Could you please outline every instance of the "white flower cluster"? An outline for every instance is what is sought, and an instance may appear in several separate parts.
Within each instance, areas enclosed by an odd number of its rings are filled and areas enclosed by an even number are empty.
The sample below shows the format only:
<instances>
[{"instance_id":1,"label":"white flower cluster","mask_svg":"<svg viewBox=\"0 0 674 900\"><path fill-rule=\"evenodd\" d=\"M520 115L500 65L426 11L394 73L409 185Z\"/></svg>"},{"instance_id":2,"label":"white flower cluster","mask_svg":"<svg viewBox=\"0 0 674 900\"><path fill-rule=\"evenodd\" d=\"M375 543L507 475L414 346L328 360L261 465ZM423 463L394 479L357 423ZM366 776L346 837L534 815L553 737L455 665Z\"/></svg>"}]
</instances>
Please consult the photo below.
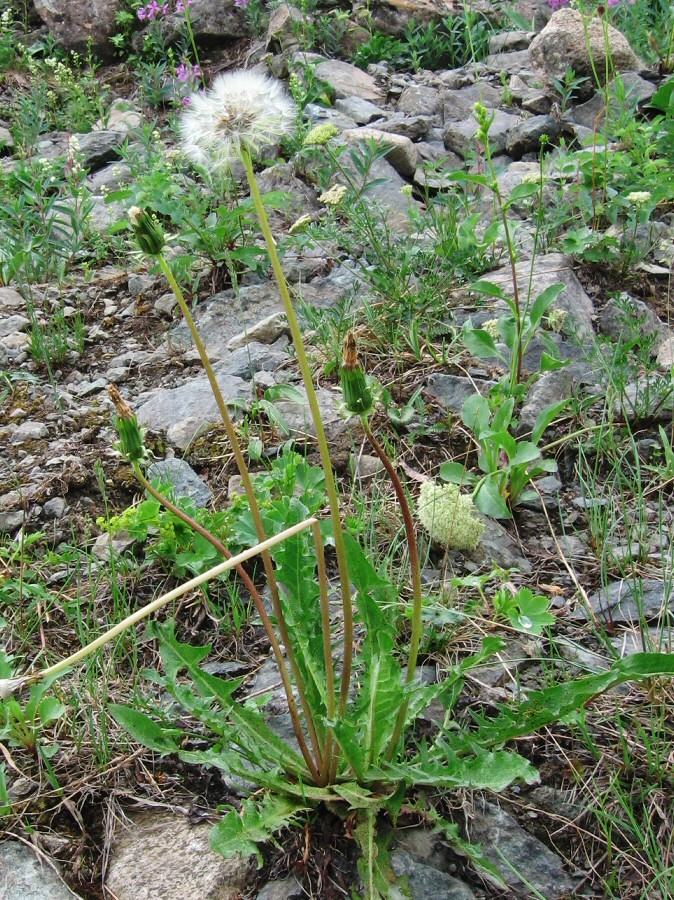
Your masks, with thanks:
<instances>
[{"instance_id":1,"label":"white flower cluster","mask_svg":"<svg viewBox=\"0 0 674 900\"><path fill-rule=\"evenodd\" d=\"M346 186L336 184L318 198L319 202L323 203L328 206L336 207L340 204L347 192Z\"/></svg>"},{"instance_id":2,"label":"white flower cluster","mask_svg":"<svg viewBox=\"0 0 674 900\"><path fill-rule=\"evenodd\" d=\"M569 313L563 309L555 308L549 311L547 317L547 323L548 329L556 333L561 334L564 328Z\"/></svg>"},{"instance_id":3,"label":"white flower cluster","mask_svg":"<svg viewBox=\"0 0 674 900\"><path fill-rule=\"evenodd\" d=\"M429 534L433 540L451 549L472 551L477 547L485 525L476 515L472 499L466 495L462 495L458 486L453 484L440 485L430 480L422 483L417 508L417 517L421 525Z\"/></svg>"},{"instance_id":4,"label":"white flower cluster","mask_svg":"<svg viewBox=\"0 0 674 900\"><path fill-rule=\"evenodd\" d=\"M630 193L626 195L626 200L631 203L638 206L642 205L650 201L651 197L651 192L647 191L635 191Z\"/></svg>"},{"instance_id":5,"label":"white flower cluster","mask_svg":"<svg viewBox=\"0 0 674 900\"><path fill-rule=\"evenodd\" d=\"M498 326L500 319L491 319L482 323L481 328L483 330L495 341L500 341L500 334L498 328Z\"/></svg>"}]
</instances>

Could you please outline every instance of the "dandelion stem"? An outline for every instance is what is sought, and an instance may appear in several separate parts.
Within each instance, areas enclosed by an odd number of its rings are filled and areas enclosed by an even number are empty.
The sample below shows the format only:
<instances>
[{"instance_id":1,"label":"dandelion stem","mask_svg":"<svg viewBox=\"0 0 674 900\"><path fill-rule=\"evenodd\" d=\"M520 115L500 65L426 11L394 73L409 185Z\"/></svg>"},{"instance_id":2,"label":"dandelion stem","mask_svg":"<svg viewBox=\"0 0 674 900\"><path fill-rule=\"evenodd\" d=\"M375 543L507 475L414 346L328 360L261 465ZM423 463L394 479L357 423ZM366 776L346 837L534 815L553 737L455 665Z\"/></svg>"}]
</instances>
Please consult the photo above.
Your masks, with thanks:
<instances>
[{"instance_id":1,"label":"dandelion stem","mask_svg":"<svg viewBox=\"0 0 674 900\"><path fill-rule=\"evenodd\" d=\"M342 529L339 502L328 446L312 375L306 353L298 320L295 312L269 223L256 180L250 154L245 147L241 147L240 154L245 167L252 197L286 314L315 429L325 480L333 528L333 534L339 572L343 606L344 634L344 655L339 710L340 716L344 713L348 696L353 656L353 614L345 544Z\"/></svg>"},{"instance_id":2,"label":"dandelion stem","mask_svg":"<svg viewBox=\"0 0 674 900\"><path fill-rule=\"evenodd\" d=\"M419 559L413 518L404 488L392 462L371 431L367 419L363 416L361 420L365 434L379 459L382 463L393 485L403 518L408 546L413 593L412 631L411 635L406 675L406 682L410 683L415 675L422 630L422 589ZM409 703L405 700L400 707L387 753L387 759L391 759L394 753L402 732Z\"/></svg>"},{"instance_id":3,"label":"dandelion stem","mask_svg":"<svg viewBox=\"0 0 674 900\"><path fill-rule=\"evenodd\" d=\"M231 446L249 504L254 524L259 541L264 542L266 536L259 508L244 456L238 441L237 435L209 358L181 289L171 269L161 252L156 258L175 296L198 352L224 425L228 440ZM266 575L270 586L275 610L278 604L278 587L270 555L266 551L262 556Z\"/></svg>"},{"instance_id":4,"label":"dandelion stem","mask_svg":"<svg viewBox=\"0 0 674 900\"><path fill-rule=\"evenodd\" d=\"M290 679L285 664L281 647L259 592L251 578L242 566L238 566L236 572L242 580L252 599L274 653L285 691L293 726L302 754L309 765L311 759L302 730ZM277 622L297 687L311 742L318 765L322 764L322 757L313 719L307 701L304 683L295 658L284 616L280 608L275 610ZM153 486L145 477L138 463L134 462L133 467L138 481L144 489L174 515L207 540L219 552L227 559L231 559L233 555L229 549L210 532L158 491Z\"/></svg>"}]
</instances>

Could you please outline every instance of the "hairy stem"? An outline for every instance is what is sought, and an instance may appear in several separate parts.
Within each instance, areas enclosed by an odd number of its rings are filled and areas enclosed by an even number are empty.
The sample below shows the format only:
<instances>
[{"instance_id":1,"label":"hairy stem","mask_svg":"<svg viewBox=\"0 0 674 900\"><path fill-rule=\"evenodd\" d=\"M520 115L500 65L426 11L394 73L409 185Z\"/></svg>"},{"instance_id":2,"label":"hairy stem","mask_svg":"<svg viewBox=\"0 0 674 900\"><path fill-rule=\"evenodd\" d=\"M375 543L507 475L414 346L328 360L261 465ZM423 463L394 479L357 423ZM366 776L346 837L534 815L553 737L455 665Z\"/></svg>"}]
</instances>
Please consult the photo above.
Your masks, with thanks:
<instances>
[{"instance_id":1,"label":"hairy stem","mask_svg":"<svg viewBox=\"0 0 674 900\"><path fill-rule=\"evenodd\" d=\"M271 645L281 676L289 707L293 727L305 760L307 750L295 701L291 682L287 672L281 648L259 592L253 581L242 566L237 566L237 573L250 594ZM319 767L322 761L322 756L313 718L306 699L305 686L298 667L283 614L280 607L275 613L279 630L295 680L316 760ZM232 558L232 552L210 532L153 487L143 474L139 464L135 461L134 470L138 481L144 489L174 515L203 537L228 560Z\"/></svg>"},{"instance_id":2,"label":"hairy stem","mask_svg":"<svg viewBox=\"0 0 674 900\"><path fill-rule=\"evenodd\" d=\"M406 683L411 682L415 675L422 630L422 591L420 565L413 518L404 488L393 464L373 434L366 419L362 417L362 422L365 433L377 456L384 466L393 486L402 513L408 546L413 593L412 631L411 635L406 675ZM405 702L400 707L386 757L391 760L401 735L409 703Z\"/></svg>"},{"instance_id":3,"label":"hairy stem","mask_svg":"<svg viewBox=\"0 0 674 900\"><path fill-rule=\"evenodd\" d=\"M244 164L254 205L270 258L289 326L312 417L324 473L333 529L334 542L338 565L343 607L344 631L344 645L343 668L339 712L343 715L348 697L353 655L353 614L345 544L343 536L339 502L329 450L313 380L302 337L301 331L266 213L256 180L250 155L246 149L241 148L241 157Z\"/></svg>"}]
</instances>

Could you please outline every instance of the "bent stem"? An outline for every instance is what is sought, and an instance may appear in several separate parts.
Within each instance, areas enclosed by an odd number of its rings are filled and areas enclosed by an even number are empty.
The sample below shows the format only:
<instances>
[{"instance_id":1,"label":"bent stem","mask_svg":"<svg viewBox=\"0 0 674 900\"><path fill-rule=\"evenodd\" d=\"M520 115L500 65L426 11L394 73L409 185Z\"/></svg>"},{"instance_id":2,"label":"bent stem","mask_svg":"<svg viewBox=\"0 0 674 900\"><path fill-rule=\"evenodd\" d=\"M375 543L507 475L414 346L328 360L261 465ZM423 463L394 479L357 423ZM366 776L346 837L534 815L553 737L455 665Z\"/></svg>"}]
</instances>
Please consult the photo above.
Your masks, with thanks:
<instances>
[{"instance_id":1,"label":"bent stem","mask_svg":"<svg viewBox=\"0 0 674 900\"><path fill-rule=\"evenodd\" d=\"M148 604L130 615L80 650L40 672L0 682L0 697L5 697L17 690L26 686L37 683L46 678L60 674L74 665L84 660L94 652L114 640L128 629L169 603L214 578L236 568L257 555L266 552L272 547L312 526L316 521L313 517L291 527L193 578ZM313 778L318 775L312 762L306 761Z\"/></svg>"},{"instance_id":2,"label":"bent stem","mask_svg":"<svg viewBox=\"0 0 674 900\"><path fill-rule=\"evenodd\" d=\"M174 294L198 352L205 371L231 446L249 504L258 539L261 543L267 539L257 501L248 469L230 416L211 363L181 289L162 253L158 253L156 258ZM271 558L265 551L262 555L266 575L270 586L275 613L279 607L278 587Z\"/></svg>"},{"instance_id":3,"label":"bent stem","mask_svg":"<svg viewBox=\"0 0 674 900\"><path fill-rule=\"evenodd\" d=\"M342 529L339 503L325 431L298 320L296 316L273 236L255 177L251 156L246 147L240 147L240 155L245 168L254 205L267 248L290 330L312 417L324 473L333 529L333 534L338 566L343 607L344 631L344 656L339 709L340 715L344 713L348 696L353 656L353 614L345 544Z\"/></svg>"},{"instance_id":4,"label":"bent stem","mask_svg":"<svg viewBox=\"0 0 674 900\"><path fill-rule=\"evenodd\" d=\"M306 762L311 767L311 759L302 730L290 679L285 664L281 647L259 592L251 578L242 566L238 566L236 570L252 599L273 650L275 659L279 669L289 707L289 711L297 740ZM315 724L306 697L305 686L298 667L283 614L280 607L275 613L279 630L294 677L317 765L321 766L323 759L315 728ZM133 466L136 478L144 489L174 515L203 537L219 552L227 559L231 559L233 555L229 549L210 532L158 491L154 487L144 475L137 461L133 461Z\"/></svg>"},{"instance_id":5,"label":"bent stem","mask_svg":"<svg viewBox=\"0 0 674 900\"><path fill-rule=\"evenodd\" d=\"M406 675L406 683L410 683L415 675L422 630L422 591L420 567L414 524L410 508L404 488L392 462L373 434L365 417L360 418L365 434L379 459L382 463L392 483L402 513L408 546L413 594L412 628ZM391 760L403 729L409 701L404 701L400 707L387 753L387 759Z\"/></svg>"}]
</instances>

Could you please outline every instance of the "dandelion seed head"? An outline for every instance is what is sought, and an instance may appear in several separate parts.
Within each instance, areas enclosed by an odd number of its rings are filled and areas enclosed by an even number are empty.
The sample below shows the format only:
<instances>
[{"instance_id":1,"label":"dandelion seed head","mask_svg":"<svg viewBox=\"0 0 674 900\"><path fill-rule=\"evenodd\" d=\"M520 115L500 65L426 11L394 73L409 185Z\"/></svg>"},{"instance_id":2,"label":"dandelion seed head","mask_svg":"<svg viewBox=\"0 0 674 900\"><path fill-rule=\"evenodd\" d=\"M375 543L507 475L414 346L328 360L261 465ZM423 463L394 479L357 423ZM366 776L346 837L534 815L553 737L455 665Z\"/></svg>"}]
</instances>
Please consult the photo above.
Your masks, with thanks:
<instances>
[{"instance_id":1,"label":"dandelion seed head","mask_svg":"<svg viewBox=\"0 0 674 900\"><path fill-rule=\"evenodd\" d=\"M277 143L281 137L293 132L297 116L296 106L279 81L253 72L241 70L222 75L215 79L210 90L190 95L190 104L181 118L181 144L184 154L196 163L210 169L226 169L235 158L240 157L242 149L254 154L263 146Z\"/></svg>"}]
</instances>

